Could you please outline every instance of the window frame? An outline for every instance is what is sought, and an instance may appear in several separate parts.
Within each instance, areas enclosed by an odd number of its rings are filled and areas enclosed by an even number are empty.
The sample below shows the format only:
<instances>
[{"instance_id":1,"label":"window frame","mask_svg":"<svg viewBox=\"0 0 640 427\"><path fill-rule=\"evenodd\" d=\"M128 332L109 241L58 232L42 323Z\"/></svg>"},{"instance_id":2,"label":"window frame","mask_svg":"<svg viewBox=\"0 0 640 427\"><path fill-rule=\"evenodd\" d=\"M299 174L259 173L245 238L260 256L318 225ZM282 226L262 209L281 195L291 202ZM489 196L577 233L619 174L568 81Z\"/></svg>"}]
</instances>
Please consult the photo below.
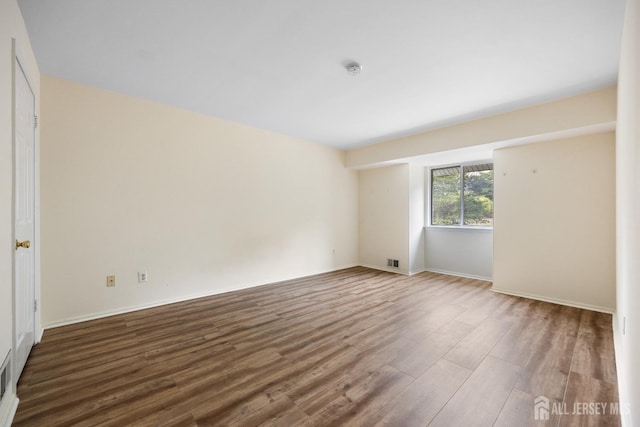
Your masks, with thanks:
<instances>
[{"instance_id":1,"label":"window frame","mask_svg":"<svg viewBox=\"0 0 640 427\"><path fill-rule=\"evenodd\" d=\"M481 230L493 230L493 224L488 226L480 226L466 225L464 222L464 167L485 164L494 164L493 159L486 159L484 160L479 160L431 166L427 167L427 181L428 185L426 187L429 193L426 199L428 202L428 206L426 210L428 212L427 227L433 228L454 229ZM460 172L460 224L456 225L443 225L433 224L433 175L432 171L438 169L444 169L447 168L459 168ZM495 168L491 168L494 172L494 189L495 187Z\"/></svg>"}]
</instances>

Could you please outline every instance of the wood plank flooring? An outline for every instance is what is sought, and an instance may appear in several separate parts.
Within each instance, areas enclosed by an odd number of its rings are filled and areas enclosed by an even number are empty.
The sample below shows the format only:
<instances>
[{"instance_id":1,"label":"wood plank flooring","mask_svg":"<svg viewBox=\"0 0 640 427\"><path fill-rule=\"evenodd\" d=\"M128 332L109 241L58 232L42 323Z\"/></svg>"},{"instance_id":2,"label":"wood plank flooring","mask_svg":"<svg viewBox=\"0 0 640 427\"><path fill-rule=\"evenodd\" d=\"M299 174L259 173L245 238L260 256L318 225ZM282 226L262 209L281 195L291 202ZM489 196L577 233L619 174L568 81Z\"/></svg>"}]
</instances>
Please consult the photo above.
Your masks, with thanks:
<instances>
[{"instance_id":1,"label":"wood plank flooring","mask_svg":"<svg viewBox=\"0 0 640 427\"><path fill-rule=\"evenodd\" d=\"M610 315L493 293L488 282L429 273L409 277L363 268L350 269L125 314L47 330L41 343L34 348L18 385L19 404L14 426L117 426L296 425L417 426L585 426L620 425L618 415L570 414L584 403L618 403ZM549 420L534 421L534 398L544 395L559 411L551 411Z\"/></svg>"}]
</instances>

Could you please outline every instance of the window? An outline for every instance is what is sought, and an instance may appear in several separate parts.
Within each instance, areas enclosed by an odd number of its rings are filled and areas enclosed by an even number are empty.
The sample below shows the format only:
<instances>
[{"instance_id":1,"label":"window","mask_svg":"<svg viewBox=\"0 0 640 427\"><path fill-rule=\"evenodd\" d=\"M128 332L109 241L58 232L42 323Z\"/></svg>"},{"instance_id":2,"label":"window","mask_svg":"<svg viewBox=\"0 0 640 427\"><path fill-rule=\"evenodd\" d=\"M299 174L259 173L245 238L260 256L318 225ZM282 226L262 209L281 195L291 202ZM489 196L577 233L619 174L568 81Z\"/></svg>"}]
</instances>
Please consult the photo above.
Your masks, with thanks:
<instances>
[{"instance_id":1,"label":"window","mask_svg":"<svg viewBox=\"0 0 640 427\"><path fill-rule=\"evenodd\" d=\"M440 226L448 226L491 227L493 223L493 163L484 163L431 169L431 225Z\"/></svg>"}]
</instances>

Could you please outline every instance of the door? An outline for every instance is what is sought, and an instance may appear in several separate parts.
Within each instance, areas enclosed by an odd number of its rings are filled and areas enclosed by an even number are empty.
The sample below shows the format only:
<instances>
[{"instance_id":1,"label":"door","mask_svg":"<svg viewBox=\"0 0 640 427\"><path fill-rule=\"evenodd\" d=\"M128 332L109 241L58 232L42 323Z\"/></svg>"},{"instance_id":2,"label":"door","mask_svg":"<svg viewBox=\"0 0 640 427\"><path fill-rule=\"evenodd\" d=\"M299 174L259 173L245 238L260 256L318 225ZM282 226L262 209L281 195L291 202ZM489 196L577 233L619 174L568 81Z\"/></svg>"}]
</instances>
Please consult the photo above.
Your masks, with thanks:
<instances>
[{"instance_id":1,"label":"door","mask_svg":"<svg viewBox=\"0 0 640 427\"><path fill-rule=\"evenodd\" d=\"M14 153L15 157L14 174L14 220L15 234L14 279L15 317L14 321L15 347L15 374L17 379L23 369L35 339L35 251L34 247L35 219L35 97L19 60L16 57L14 74L15 78L14 137Z\"/></svg>"}]
</instances>

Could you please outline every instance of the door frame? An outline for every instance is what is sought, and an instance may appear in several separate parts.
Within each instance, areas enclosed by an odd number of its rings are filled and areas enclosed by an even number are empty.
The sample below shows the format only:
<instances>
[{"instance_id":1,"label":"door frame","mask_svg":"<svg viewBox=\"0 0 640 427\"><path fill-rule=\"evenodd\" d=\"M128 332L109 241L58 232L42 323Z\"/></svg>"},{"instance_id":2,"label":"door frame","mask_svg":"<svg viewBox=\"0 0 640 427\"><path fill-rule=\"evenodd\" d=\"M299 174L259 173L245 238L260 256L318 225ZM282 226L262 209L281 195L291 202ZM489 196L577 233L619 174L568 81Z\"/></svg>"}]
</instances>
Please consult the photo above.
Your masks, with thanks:
<instances>
[{"instance_id":1,"label":"door frame","mask_svg":"<svg viewBox=\"0 0 640 427\"><path fill-rule=\"evenodd\" d=\"M40 122L34 130L34 243L32 247L34 251L34 298L38 307L34 312L34 345L41 341L43 330L41 324L41 307L40 244L40 139ZM11 110L12 118L11 122L12 148L12 225L12 244L15 240L15 212L16 200L15 159L16 127L15 121L16 95L16 73L17 67L21 68L34 95L34 108L35 114L39 118L39 81L35 77L39 75L29 67L28 62L15 38L11 38L12 52L11 69L12 77ZM16 292L15 251L12 251L11 263L12 275L12 350L13 357L12 364L12 383L16 388L18 380L16 373L17 367L16 358L16 308L15 304Z\"/></svg>"}]
</instances>

